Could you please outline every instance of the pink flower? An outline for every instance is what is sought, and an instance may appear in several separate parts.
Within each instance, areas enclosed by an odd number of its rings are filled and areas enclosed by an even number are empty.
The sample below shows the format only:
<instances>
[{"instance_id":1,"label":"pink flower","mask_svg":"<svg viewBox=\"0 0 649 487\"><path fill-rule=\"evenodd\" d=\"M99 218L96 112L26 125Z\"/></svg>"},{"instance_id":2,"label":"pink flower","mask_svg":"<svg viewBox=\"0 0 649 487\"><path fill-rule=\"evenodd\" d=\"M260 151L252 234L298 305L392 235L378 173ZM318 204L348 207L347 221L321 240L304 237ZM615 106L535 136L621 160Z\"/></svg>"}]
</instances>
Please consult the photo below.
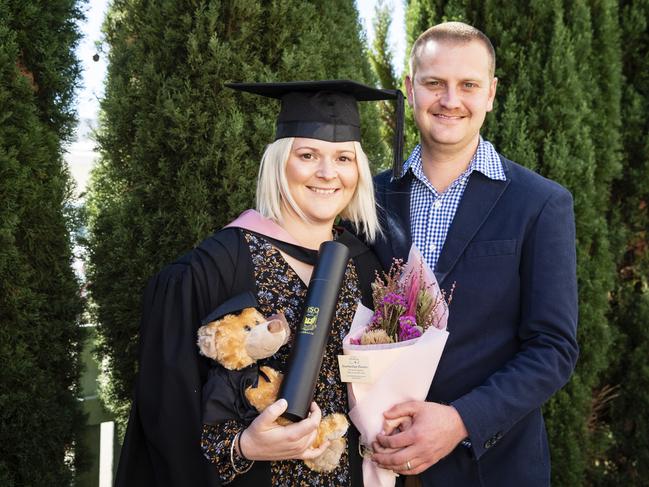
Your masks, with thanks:
<instances>
[{"instance_id":1,"label":"pink flower","mask_svg":"<svg viewBox=\"0 0 649 487\"><path fill-rule=\"evenodd\" d=\"M418 273L413 272L409 281L409 288L407 294L407 315L416 316L417 306L417 298L419 291L420 286Z\"/></svg>"}]
</instances>

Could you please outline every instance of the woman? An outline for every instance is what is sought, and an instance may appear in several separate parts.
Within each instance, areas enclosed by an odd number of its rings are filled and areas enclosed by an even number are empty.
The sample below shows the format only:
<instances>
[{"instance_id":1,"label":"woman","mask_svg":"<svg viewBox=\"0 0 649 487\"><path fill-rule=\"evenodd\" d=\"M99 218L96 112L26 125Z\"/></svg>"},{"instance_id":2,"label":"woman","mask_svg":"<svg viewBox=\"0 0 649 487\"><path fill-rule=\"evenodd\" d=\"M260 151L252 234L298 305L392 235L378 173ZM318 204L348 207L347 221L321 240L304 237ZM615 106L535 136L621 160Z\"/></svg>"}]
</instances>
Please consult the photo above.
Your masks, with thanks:
<instances>
[{"instance_id":1,"label":"woman","mask_svg":"<svg viewBox=\"0 0 649 487\"><path fill-rule=\"evenodd\" d=\"M339 380L336 358L359 299L371 304L371 284L379 262L360 241L344 229L333 226L336 218L342 215L370 242L380 230L376 216L369 165L359 143L360 133L357 101L400 97L400 93L370 88L351 82L330 81L271 84L238 84L230 87L282 100L275 142L266 149L258 176L257 212L248 212L152 279L145 294L141 333L140 368L131 415L118 470L117 485L217 485L230 482L234 485L361 485L360 460L353 431L349 432L348 448L334 472L318 473L308 470L300 460L317 456L321 451L310 448L321 415L347 411L346 387ZM201 392L210 364L196 352L196 331L203 319L224 303L231 303L251 290L263 315L268 315L282 309L294 334L302 311L308 283L320 243L334 238L350 247L352 258L348 263L309 418L284 427L275 422L287 405L280 399L252 421L237 419L202 427ZM285 364L290 348L290 343L273 357L280 367Z\"/></svg>"}]
</instances>

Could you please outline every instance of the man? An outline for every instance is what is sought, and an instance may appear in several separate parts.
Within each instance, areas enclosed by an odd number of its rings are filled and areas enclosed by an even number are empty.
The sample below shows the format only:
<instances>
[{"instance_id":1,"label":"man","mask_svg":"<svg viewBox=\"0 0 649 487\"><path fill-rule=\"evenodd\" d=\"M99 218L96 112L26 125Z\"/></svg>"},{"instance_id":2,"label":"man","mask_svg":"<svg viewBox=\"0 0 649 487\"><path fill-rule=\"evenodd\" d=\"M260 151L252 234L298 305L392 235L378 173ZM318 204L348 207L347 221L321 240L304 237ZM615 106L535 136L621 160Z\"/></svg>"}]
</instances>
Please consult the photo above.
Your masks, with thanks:
<instances>
[{"instance_id":1,"label":"man","mask_svg":"<svg viewBox=\"0 0 649 487\"><path fill-rule=\"evenodd\" d=\"M541 405L569 380L579 352L576 340L577 302L574 218L569 191L503 157L479 133L487 112L491 111L496 91L495 56L491 43L483 33L463 23L449 22L430 28L416 40L410 57L410 74L406 78L407 97L420 132L420 142L405 163L403 175L384 173L376 177L377 199L386 236L373 246L383 265L388 268L393 257L406 258L411 244L415 244L433 269L443 290L455 286L448 327L450 335L426 401L401 403L385 413L386 420L409 416L411 424L394 433L386 424L386 435L378 435L373 458L379 465L405 475L421 474L423 485L460 486L545 486L550 484L550 459Z\"/></svg>"}]
</instances>

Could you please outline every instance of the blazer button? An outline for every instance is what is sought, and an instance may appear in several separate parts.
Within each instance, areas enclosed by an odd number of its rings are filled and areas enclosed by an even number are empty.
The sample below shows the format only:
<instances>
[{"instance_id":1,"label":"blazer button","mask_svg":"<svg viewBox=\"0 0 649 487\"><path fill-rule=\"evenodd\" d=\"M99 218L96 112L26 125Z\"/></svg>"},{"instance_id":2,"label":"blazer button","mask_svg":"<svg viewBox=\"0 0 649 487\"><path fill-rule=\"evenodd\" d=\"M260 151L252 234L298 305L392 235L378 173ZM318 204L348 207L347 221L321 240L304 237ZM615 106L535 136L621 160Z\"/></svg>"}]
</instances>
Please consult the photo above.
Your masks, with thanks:
<instances>
[{"instance_id":1,"label":"blazer button","mask_svg":"<svg viewBox=\"0 0 649 487\"><path fill-rule=\"evenodd\" d=\"M502 436L502 432L498 432L493 436L485 442L484 447L486 449L488 449L494 446Z\"/></svg>"}]
</instances>

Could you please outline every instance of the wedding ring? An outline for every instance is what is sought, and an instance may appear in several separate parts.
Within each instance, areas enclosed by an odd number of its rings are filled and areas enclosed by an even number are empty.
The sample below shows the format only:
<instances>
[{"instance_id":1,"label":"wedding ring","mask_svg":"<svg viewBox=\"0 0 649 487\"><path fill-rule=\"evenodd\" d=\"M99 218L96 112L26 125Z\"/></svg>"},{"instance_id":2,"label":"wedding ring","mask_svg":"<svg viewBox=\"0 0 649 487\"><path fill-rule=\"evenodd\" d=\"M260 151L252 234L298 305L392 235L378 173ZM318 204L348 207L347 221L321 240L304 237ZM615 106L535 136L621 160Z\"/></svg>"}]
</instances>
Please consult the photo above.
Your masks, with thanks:
<instances>
[{"instance_id":1,"label":"wedding ring","mask_svg":"<svg viewBox=\"0 0 649 487\"><path fill-rule=\"evenodd\" d=\"M410 461L407 461L406 464L406 470L411 470L412 468L411 463L410 465Z\"/></svg>"}]
</instances>

